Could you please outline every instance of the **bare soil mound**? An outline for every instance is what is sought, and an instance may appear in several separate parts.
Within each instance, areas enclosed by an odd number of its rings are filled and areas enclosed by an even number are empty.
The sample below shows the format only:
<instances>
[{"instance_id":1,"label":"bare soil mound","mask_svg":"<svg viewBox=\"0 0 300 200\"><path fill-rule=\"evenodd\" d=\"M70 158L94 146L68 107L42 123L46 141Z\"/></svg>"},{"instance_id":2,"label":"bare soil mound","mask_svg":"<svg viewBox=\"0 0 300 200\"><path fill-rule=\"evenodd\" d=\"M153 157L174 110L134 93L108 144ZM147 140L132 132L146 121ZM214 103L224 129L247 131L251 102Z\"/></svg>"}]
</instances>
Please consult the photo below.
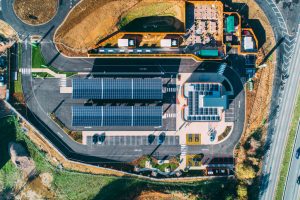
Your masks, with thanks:
<instances>
[{"instance_id":1,"label":"bare soil mound","mask_svg":"<svg viewBox=\"0 0 300 200\"><path fill-rule=\"evenodd\" d=\"M65 54L71 56L70 51L76 54L85 53L96 45L98 41L117 31L122 27L138 18L153 16L171 16L184 23L185 13L183 0L125 0L127 1L119 0L83 0L72 10L66 19L56 32L54 39L59 49Z\"/></svg>"},{"instance_id":2,"label":"bare soil mound","mask_svg":"<svg viewBox=\"0 0 300 200\"><path fill-rule=\"evenodd\" d=\"M58 0L48 0L44 1L40 0L15 0L14 3L14 10L17 16L24 22L33 25L37 25L45 23L49 21L55 16L58 6Z\"/></svg>"},{"instance_id":3,"label":"bare soil mound","mask_svg":"<svg viewBox=\"0 0 300 200\"><path fill-rule=\"evenodd\" d=\"M5 51L6 49L11 47L18 39L18 37L16 31L9 25L5 22L1 20L0 21L0 53Z\"/></svg>"},{"instance_id":4,"label":"bare soil mound","mask_svg":"<svg viewBox=\"0 0 300 200\"><path fill-rule=\"evenodd\" d=\"M30 175L34 172L35 168L35 166L34 161L30 158L25 149L21 144L10 142L9 145L9 150L12 162L19 168L20 168L23 173L24 176L26 177Z\"/></svg>"},{"instance_id":5,"label":"bare soil mound","mask_svg":"<svg viewBox=\"0 0 300 200\"><path fill-rule=\"evenodd\" d=\"M136 197L135 196L134 200L172 200L189 200L198 199L194 196L184 196L183 194L179 193L168 194L154 191L144 191Z\"/></svg>"}]
</instances>

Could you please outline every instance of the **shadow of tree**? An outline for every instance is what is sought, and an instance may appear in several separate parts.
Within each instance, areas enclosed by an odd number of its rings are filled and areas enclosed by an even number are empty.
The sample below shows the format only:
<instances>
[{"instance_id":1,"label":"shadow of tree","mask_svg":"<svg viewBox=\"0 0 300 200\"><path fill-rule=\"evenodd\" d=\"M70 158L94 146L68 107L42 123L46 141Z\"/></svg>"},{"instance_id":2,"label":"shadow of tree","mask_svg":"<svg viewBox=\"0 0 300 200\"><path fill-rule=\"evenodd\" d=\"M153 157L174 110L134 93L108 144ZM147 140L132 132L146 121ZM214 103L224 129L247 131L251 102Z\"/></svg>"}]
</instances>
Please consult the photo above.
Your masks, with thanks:
<instances>
[{"instance_id":1,"label":"shadow of tree","mask_svg":"<svg viewBox=\"0 0 300 200\"><path fill-rule=\"evenodd\" d=\"M0 120L0 162L0 170L10 159L9 151L8 147L8 143L16 140L16 127L15 125L16 121L15 117L6 117L1 119Z\"/></svg>"},{"instance_id":2,"label":"shadow of tree","mask_svg":"<svg viewBox=\"0 0 300 200\"><path fill-rule=\"evenodd\" d=\"M175 192L179 192L185 194L191 194L200 197L200 198L213 200L216 199L225 199L231 197L232 199L236 196L236 192L235 188L236 186L236 182L234 179L226 178L219 178L212 180L201 181L190 183L168 183L152 182L144 180L135 179L127 178L121 178L102 188L99 192L94 198L94 200L110 199L119 200L129 200L133 199L137 197L144 191L152 191L164 193L171 194Z\"/></svg>"}]
</instances>

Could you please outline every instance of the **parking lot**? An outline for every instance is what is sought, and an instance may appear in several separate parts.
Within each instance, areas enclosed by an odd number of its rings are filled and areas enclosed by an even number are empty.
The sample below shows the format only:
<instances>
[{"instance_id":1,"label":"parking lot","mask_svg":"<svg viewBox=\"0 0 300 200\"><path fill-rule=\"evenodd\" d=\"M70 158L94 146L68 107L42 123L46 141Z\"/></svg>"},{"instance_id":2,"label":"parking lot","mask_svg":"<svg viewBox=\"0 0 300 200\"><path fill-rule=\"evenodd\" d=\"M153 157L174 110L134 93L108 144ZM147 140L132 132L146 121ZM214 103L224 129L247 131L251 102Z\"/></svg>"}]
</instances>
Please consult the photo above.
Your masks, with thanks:
<instances>
[{"instance_id":1,"label":"parking lot","mask_svg":"<svg viewBox=\"0 0 300 200\"><path fill-rule=\"evenodd\" d=\"M234 122L235 120L235 112L234 110L235 106L235 102L233 99L229 105L228 109L225 110L225 122Z\"/></svg>"}]
</instances>

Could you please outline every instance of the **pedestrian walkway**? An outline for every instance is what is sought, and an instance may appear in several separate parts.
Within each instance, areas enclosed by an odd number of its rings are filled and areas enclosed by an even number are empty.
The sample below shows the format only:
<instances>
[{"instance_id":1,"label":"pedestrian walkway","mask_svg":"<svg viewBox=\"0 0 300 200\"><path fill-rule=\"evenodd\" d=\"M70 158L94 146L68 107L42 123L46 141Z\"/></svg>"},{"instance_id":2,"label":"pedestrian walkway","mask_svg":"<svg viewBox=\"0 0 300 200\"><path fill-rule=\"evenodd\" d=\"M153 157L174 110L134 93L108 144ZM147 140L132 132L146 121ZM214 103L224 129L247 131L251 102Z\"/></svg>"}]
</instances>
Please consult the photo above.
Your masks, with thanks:
<instances>
[{"instance_id":1,"label":"pedestrian walkway","mask_svg":"<svg viewBox=\"0 0 300 200\"><path fill-rule=\"evenodd\" d=\"M32 70L30 71L35 72L45 72L51 75L56 78L66 78L66 74L58 74L51 70L47 68L32 68Z\"/></svg>"},{"instance_id":2,"label":"pedestrian walkway","mask_svg":"<svg viewBox=\"0 0 300 200\"><path fill-rule=\"evenodd\" d=\"M176 88L166 88L166 91L169 92L176 92Z\"/></svg>"},{"instance_id":3,"label":"pedestrian walkway","mask_svg":"<svg viewBox=\"0 0 300 200\"><path fill-rule=\"evenodd\" d=\"M31 74L31 68L20 68L20 70L22 74L23 75L27 75Z\"/></svg>"},{"instance_id":4,"label":"pedestrian walkway","mask_svg":"<svg viewBox=\"0 0 300 200\"><path fill-rule=\"evenodd\" d=\"M60 80L60 87L67 87L67 78L65 77L61 77Z\"/></svg>"}]
</instances>

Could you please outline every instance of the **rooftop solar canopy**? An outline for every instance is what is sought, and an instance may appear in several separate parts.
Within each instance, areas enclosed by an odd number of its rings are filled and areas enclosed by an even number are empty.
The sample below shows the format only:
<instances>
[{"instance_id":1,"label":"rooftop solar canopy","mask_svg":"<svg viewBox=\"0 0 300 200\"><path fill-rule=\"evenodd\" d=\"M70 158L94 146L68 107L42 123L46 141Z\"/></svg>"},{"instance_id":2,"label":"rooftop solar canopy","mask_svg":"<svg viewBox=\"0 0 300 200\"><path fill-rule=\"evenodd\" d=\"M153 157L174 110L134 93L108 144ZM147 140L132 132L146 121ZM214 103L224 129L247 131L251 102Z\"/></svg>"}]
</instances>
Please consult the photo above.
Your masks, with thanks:
<instances>
[{"instance_id":1,"label":"rooftop solar canopy","mask_svg":"<svg viewBox=\"0 0 300 200\"><path fill-rule=\"evenodd\" d=\"M153 99L158 100L162 99L162 79L158 78L147 78L143 79L135 78L137 79L123 78L118 79L108 78L95 78L93 79L72 79L73 93L73 99L143 99L141 100L148 99Z\"/></svg>"},{"instance_id":2,"label":"rooftop solar canopy","mask_svg":"<svg viewBox=\"0 0 300 200\"><path fill-rule=\"evenodd\" d=\"M72 126L116 126L162 126L162 107L160 106L100 106L72 106Z\"/></svg>"}]
</instances>

